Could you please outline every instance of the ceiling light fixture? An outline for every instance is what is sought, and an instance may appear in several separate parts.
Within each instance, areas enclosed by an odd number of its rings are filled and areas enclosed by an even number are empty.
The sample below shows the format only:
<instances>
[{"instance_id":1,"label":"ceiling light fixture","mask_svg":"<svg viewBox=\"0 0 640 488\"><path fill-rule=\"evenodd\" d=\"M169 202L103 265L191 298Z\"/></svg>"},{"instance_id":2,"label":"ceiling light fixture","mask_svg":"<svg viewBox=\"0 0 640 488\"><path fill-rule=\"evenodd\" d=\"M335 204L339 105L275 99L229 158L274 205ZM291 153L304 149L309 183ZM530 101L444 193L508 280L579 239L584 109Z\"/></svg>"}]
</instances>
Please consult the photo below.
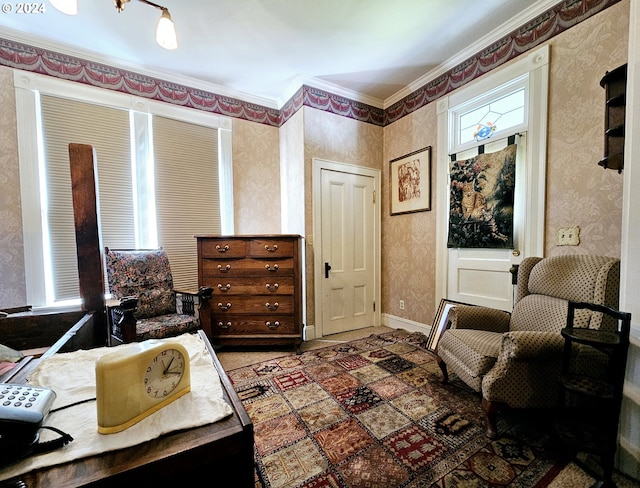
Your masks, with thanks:
<instances>
[{"instance_id":1,"label":"ceiling light fixture","mask_svg":"<svg viewBox=\"0 0 640 488\"><path fill-rule=\"evenodd\" d=\"M143 3L149 5L162 11L156 31L156 42L165 49L172 50L177 48L177 37L174 24L167 8L146 0L137 0ZM57 9L62 12L69 15L75 15L78 11L77 0L49 0L52 5ZM123 11L125 6L130 0L114 0L114 4L116 9L119 13Z\"/></svg>"}]
</instances>

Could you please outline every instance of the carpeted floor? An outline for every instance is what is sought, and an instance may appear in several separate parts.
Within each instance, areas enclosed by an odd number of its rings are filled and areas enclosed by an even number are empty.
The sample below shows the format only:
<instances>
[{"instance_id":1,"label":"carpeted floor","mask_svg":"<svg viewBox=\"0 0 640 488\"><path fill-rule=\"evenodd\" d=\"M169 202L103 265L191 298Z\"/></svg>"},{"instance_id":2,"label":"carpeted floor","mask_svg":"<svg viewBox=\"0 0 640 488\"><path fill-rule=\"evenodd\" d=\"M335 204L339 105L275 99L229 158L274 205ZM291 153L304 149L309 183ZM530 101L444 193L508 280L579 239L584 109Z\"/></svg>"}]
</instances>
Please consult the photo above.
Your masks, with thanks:
<instances>
[{"instance_id":1,"label":"carpeted floor","mask_svg":"<svg viewBox=\"0 0 640 488\"><path fill-rule=\"evenodd\" d=\"M547 429L548 418L515 412L500 419L500 438L492 441L485 437L479 396L461 383L442 386L435 356L424 349L425 335L381 327L348 333L305 343L301 356L283 351L241 352L220 351L218 355L254 424L256 455L256 486L268 488L285 487L381 487L490 487L497 486L544 487L589 487L595 481L573 464L565 464ZM618 487L634 486L618 475Z\"/></svg>"}]
</instances>

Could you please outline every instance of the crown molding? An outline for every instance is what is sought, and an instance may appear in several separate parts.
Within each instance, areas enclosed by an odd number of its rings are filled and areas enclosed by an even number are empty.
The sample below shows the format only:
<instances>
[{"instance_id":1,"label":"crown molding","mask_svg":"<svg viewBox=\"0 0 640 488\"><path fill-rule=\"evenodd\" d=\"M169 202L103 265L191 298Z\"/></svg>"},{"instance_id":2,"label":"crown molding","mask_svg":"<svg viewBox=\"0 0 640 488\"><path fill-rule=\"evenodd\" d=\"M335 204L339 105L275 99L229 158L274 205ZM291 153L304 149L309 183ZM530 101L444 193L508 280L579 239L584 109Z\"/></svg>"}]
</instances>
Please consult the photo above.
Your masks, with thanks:
<instances>
[{"instance_id":1,"label":"crown molding","mask_svg":"<svg viewBox=\"0 0 640 488\"><path fill-rule=\"evenodd\" d=\"M341 97L348 99L352 101L362 103L376 108L383 109L383 100L354 91L346 89L338 85L313 77L309 77L307 78L303 78L303 85L309 86L332 94Z\"/></svg>"},{"instance_id":2,"label":"crown molding","mask_svg":"<svg viewBox=\"0 0 640 488\"><path fill-rule=\"evenodd\" d=\"M280 109L277 100L261 97L238 91L228 89L219 85L207 82L191 77L150 69L119 59L102 55L98 56L90 52L62 43L54 42L35 35L27 35L17 30L4 27L0 33L0 37L16 42L29 45L41 49L46 50L96 63L110 66L114 68L125 70L148 77L204 91L273 109Z\"/></svg>"},{"instance_id":3,"label":"crown molding","mask_svg":"<svg viewBox=\"0 0 640 488\"><path fill-rule=\"evenodd\" d=\"M401 100L410 95L431 81L441 76L476 54L486 47L508 35L524 25L529 21L542 14L563 1L556 0L542 0L532 4L516 16L484 36L461 52L428 72L391 96L384 100L382 108L386 109Z\"/></svg>"},{"instance_id":4,"label":"crown molding","mask_svg":"<svg viewBox=\"0 0 640 488\"><path fill-rule=\"evenodd\" d=\"M165 85L177 85L178 95L182 96L183 92L200 91L209 96L216 106L213 111L220 114L270 124L282 124L303 105L310 106L367 122L385 125L438 98L487 71L496 67L504 61L499 59L490 66L486 65L472 77L457 68L468 62L477 63L489 46L518 35L522 29L536 31L538 25L528 25L548 12L556 20L555 8L561 10L569 2L570 22L563 21L555 32L546 32L544 24L539 33L552 36L616 3L621 0L579 0L576 5L569 0L539 0L520 14L488 34L453 57L414 81L384 101L318 78L301 75L296 75L281 96L275 99L257 96L178 74L144 68L123 60L94 54L62 43L50 42L36 35L27 35L14 29L4 28L0 35L6 42L26 45L44 51L38 56L42 58L59 54L70 57L75 64L85 61L122 71L122 76L139 75L148 78L151 83L165 86L157 98L172 103L179 103L165 97L162 92L173 93L174 87ZM534 40L525 51L538 45ZM378 121L379 111L385 115ZM198 100L193 108L200 108ZM27 59L27 69L31 66Z\"/></svg>"}]
</instances>

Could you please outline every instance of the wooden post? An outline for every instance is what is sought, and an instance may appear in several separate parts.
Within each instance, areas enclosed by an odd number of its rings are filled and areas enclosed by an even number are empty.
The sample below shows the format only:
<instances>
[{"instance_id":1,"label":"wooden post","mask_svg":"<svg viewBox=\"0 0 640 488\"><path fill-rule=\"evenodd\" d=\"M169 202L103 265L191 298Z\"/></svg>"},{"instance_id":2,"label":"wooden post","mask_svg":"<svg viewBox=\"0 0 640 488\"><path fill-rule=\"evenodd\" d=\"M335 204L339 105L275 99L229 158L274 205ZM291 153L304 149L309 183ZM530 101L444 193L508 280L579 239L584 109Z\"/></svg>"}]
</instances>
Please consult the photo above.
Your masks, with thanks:
<instances>
[{"instance_id":1,"label":"wooden post","mask_svg":"<svg viewBox=\"0 0 640 488\"><path fill-rule=\"evenodd\" d=\"M99 202L97 196L97 169L94 164L96 160L94 148L90 145L70 143L69 148L70 165L72 188L80 293L82 300L83 310L94 312L94 344L100 347L107 344L107 321L105 309L103 260L100 231L99 210Z\"/></svg>"}]
</instances>

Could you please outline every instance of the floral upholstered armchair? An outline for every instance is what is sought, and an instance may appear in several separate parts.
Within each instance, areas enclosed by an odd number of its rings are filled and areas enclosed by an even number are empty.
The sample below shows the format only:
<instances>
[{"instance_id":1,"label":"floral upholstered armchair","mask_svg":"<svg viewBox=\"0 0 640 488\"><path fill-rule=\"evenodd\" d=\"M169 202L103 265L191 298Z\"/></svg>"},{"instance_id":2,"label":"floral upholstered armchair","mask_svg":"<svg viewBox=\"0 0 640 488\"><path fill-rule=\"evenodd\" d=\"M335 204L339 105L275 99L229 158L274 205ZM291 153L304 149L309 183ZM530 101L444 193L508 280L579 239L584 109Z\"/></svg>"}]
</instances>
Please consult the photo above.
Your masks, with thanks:
<instances>
[{"instance_id":1,"label":"floral upholstered armchair","mask_svg":"<svg viewBox=\"0 0 640 488\"><path fill-rule=\"evenodd\" d=\"M482 395L482 406L486 416L488 437L497 437L497 415L503 407L520 408L556 407L559 398L558 385L564 342L560 332L566 324L569 301L595 303L617 308L619 289L619 259L592 255L569 255L545 258L533 257L524 259L518 269L516 298L512 313L484 307L457 305L450 312L451 327L442 334L437 347L438 362L443 374L443 381L447 382L450 369L461 380ZM592 328L606 327L607 323L602 323L602 316L585 310L576 319L580 325ZM581 357L583 367L597 368L598 358Z\"/></svg>"},{"instance_id":2,"label":"floral upholstered armchair","mask_svg":"<svg viewBox=\"0 0 640 488\"><path fill-rule=\"evenodd\" d=\"M212 287L202 287L196 292L176 291L173 287L173 281L168 258L165 251L161 249L149 250L112 250L105 247L105 260L107 279L112 298L107 304L111 328L110 341L113 345L125 342L141 341L152 338L163 338L177 335L200 328L199 310L207 305L212 293Z\"/></svg>"}]
</instances>

